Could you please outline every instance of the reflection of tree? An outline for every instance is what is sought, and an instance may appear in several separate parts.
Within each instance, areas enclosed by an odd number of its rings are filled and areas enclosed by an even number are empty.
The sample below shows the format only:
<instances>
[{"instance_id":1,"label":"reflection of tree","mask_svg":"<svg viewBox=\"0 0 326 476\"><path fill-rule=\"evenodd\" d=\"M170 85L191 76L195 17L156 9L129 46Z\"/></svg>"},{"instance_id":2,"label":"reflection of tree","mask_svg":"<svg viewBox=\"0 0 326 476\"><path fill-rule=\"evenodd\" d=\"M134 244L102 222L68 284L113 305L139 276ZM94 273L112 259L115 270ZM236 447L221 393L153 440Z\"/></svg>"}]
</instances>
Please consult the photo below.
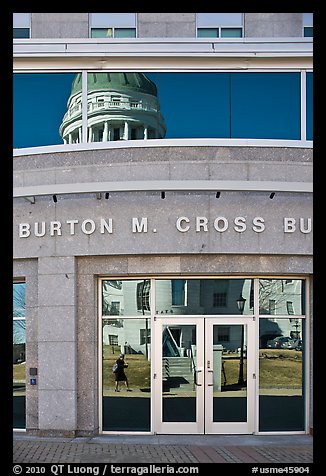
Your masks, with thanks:
<instances>
[{"instance_id":1,"label":"reflection of tree","mask_svg":"<svg viewBox=\"0 0 326 476\"><path fill-rule=\"evenodd\" d=\"M13 343L14 345L21 344L25 344L25 320L16 320L14 321L13 332Z\"/></svg>"},{"instance_id":2,"label":"reflection of tree","mask_svg":"<svg viewBox=\"0 0 326 476\"><path fill-rule=\"evenodd\" d=\"M25 289L25 284L21 283L15 283L13 286L13 318L23 318L18 320L14 319L13 330L13 345L21 344L25 344L25 318L26 312Z\"/></svg>"},{"instance_id":3,"label":"reflection of tree","mask_svg":"<svg viewBox=\"0 0 326 476\"><path fill-rule=\"evenodd\" d=\"M109 284L107 285L117 289L121 290L122 288L122 281L118 281L114 280L115 281L105 281L104 284Z\"/></svg>"},{"instance_id":4,"label":"reflection of tree","mask_svg":"<svg viewBox=\"0 0 326 476\"><path fill-rule=\"evenodd\" d=\"M25 301L25 285L23 284L14 284L13 287L13 317L25 317L26 304Z\"/></svg>"},{"instance_id":5,"label":"reflection of tree","mask_svg":"<svg viewBox=\"0 0 326 476\"><path fill-rule=\"evenodd\" d=\"M117 280L112 281L104 280L103 283L102 294L103 298L102 307L102 311L103 315L120 315L120 304L118 308L116 306L116 302L112 304L112 298L115 297L118 303L122 303L121 302L122 298L122 281L115 281ZM115 289L119 292L114 292Z\"/></svg>"},{"instance_id":6,"label":"reflection of tree","mask_svg":"<svg viewBox=\"0 0 326 476\"><path fill-rule=\"evenodd\" d=\"M140 287L141 295L141 306L142 314L145 315L144 302L144 292L148 293L148 308L149 306L150 285L150 280L144 280L141 284L141 289ZM147 360L148 358L148 319L145 319L145 354Z\"/></svg>"},{"instance_id":7,"label":"reflection of tree","mask_svg":"<svg viewBox=\"0 0 326 476\"><path fill-rule=\"evenodd\" d=\"M112 319L108 320L104 320L104 325L107 325L118 328L122 328L123 326L123 319Z\"/></svg>"},{"instance_id":8,"label":"reflection of tree","mask_svg":"<svg viewBox=\"0 0 326 476\"><path fill-rule=\"evenodd\" d=\"M260 314L271 314L270 305L270 301L274 301L275 310L273 310L273 314L287 314L287 302L290 298L292 301L294 298L298 299L300 303L301 293L301 281L298 280L299 290L295 289L293 292L292 288L290 294L285 288L285 284L286 280L276 279L278 280L269 279L259 280L259 300Z\"/></svg>"}]
</instances>

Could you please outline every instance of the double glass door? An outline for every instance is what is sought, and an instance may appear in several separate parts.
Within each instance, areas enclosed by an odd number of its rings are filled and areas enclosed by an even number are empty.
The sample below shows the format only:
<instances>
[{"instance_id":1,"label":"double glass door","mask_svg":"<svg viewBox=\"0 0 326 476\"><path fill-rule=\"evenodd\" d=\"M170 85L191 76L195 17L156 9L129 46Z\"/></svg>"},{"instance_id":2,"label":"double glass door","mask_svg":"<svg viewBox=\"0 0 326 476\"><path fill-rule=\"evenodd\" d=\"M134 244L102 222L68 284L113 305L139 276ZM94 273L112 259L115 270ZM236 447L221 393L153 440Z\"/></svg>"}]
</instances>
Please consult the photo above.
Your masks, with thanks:
<instances>
[{"instance_id":1,"label":"double glass door","mask_svg":"<svg viewBox=\"0 0 326 476\"><path fill-rule=\"evenodd\" d=\"M156 386L156 432L161 433L204 433L208 434L229 433L252 433L254 428L254 330L252 317L227 318L223 317L213 318L180 317L171 319L157 317L156 346L157 351L155 367L156 371L154 382Z\"/></svg>"}]
</instances>

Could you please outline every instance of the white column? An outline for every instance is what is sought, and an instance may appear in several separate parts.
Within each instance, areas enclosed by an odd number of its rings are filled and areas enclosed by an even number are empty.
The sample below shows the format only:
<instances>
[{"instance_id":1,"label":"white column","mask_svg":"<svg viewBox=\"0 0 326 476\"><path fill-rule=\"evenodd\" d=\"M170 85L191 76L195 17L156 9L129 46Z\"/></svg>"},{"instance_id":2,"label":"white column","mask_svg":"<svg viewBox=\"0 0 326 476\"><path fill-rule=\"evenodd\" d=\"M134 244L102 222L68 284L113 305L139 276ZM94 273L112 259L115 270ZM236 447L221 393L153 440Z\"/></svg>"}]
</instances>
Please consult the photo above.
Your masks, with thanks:
<instances>
[{"instance_id":1,"label":"white column","mask_svg":"<svg viewBox=\"0 0 326 476\"><path fill-rule=\"evenodd\" d=\"M144 139L146 140L148 137L148 127L146 126L144 126Z\"/></svg>"},{"instance_id":2,"label":"white column","mask_svg":"<svg viewBox=\"0 0 326 476\"><path fill-rule=\"evenodd\" d=\"M68 136L68 143L71 144L72 142L72 136L71 132Z\"/></svg>"},{"instance_id":3,"label":"white column","mask_svg":"<svg viewBox=\"0 0 326 476\"><path fill-rule=\"evenodd\" d=\"M108 122L105 122L104 125L103 138L103 142L109 141L108 140Z\"/></svg>"},{"instance_id":4,"label":"white column","mask_svg":"<svg viewBox=\"0 0 326 476\"><path fill-rule=\"evenodd\" d=\"M92 142L92 127L89 127L88 134L88 142Z\"/></svg>"},{"instance_id":5,"label":"white column","mask_svg":"<svg viewBox=\"0 0 326 476\"><path fill-rule=\"evenodd\" d=\"M125 121L124 128L124 134L123 136L124 140L128 140L129 136L128 138L129 134L129 125L127 121Z\"/></svg>"}]
</instances>

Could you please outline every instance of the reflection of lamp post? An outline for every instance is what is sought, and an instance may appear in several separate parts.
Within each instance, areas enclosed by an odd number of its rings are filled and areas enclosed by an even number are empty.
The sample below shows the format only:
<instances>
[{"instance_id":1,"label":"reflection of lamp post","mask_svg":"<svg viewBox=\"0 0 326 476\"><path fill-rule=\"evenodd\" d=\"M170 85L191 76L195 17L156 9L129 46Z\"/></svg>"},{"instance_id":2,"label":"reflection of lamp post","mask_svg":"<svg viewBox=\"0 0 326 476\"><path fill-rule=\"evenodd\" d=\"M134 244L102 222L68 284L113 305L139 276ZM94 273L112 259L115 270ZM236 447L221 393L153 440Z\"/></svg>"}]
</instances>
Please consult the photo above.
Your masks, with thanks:
<instances>
[{"instance_id":1,"label":"reflection of lamp post","mask_svg":"<svg viewBox=\"0 0 326 476\"><path fill-rule=\"evenodd\" d=\"M147 361L148 359L148 319L145 317L145 354ZM145 315L144 306L144 291L145 283L147 283L150 281L148 280L144 280L141 286L141 305L142 315L145 316Z\"/></svg>"},{"instance_id":2,"label":"reflection of lamp post","mask_svg":"<svg viewBox=\"0 0 326 476\"><path fill-rule=\"evenodd\" d=\"M245 325L241 324L241 341L240 354L239 375L238 382L239 386L244 384L243 371L243 367L244 347L244 326ZM243 313L246 300L245 297L244 299L241 293L240 296L237 300L237 304L240 314L242 315Z\"/></svg>"}]
</instances>

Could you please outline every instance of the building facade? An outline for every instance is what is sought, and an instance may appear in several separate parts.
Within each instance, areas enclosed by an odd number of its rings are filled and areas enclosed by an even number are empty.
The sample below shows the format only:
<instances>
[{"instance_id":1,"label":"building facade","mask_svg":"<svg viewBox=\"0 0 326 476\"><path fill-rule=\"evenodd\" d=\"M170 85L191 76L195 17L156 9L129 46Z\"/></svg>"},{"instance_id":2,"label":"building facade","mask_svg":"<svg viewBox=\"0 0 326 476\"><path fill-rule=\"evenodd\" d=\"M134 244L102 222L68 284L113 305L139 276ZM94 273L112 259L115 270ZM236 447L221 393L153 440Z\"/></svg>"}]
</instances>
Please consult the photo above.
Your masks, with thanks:
<instances>
[{"instance_id":1,"label":"building facade","mask_svg":"<svg viewBox=\"0 0 326 476\"><path fill-rule=\"evenodd\" d=\"M311 433L313 428L312 387L312 282L313 22L311 13L18 13L14 15L14 182L13 347L14 429L40 435L142 434L262 434ZM130 391L111 369L122 352L128 365L125 369Z\"/></svg>"}]
</instances>

